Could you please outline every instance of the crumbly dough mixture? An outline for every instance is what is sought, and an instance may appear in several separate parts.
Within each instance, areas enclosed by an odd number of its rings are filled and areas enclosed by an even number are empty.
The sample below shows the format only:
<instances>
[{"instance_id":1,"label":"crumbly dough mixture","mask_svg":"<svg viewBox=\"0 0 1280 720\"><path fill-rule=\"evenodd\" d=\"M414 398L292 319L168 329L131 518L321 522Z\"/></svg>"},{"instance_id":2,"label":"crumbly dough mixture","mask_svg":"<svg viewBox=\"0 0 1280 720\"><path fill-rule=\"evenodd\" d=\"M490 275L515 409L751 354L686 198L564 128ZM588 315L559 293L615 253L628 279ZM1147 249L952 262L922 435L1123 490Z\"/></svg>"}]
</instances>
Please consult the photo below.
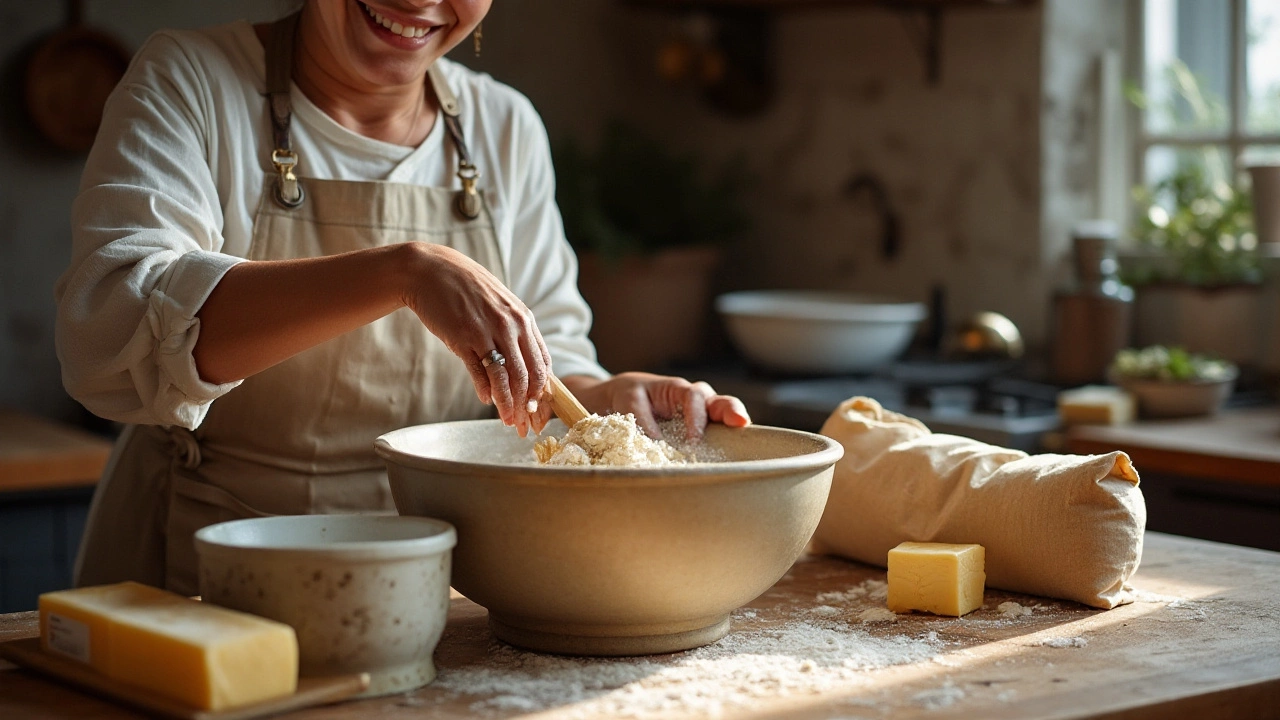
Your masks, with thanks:
<instances>
[{"instance_id":1,"label":"crumbly dough mixture","mask_svg":"<svg viewBox=\"0 0 1280 720\"><path fill-rule=\"evenodd\" d=\"M659 466L688 463L686 456L662 440L651 439L638 427L633 414L613 413L603 416L593 414L577 422L561 440L551 436L537 443L534 449L540 463L551 465L576 466L596 465L634 467Z\"/></svg>"}]
</instances>

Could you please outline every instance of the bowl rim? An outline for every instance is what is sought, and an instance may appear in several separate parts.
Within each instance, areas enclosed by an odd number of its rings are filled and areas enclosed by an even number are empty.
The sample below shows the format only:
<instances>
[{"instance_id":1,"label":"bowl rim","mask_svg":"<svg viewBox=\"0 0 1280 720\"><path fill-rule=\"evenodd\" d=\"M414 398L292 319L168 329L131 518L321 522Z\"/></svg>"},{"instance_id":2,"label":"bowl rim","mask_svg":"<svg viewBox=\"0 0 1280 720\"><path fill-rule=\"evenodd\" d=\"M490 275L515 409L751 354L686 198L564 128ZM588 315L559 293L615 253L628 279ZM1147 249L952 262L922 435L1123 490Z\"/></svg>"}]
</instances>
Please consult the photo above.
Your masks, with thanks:
<instances>
[{"instance_id":1,"label":"bowl rim","mask_svg":"<svg viewBox=\"0 0 1280 720\"><path fill-rule=\"evenodd\" d=\"M446 521L435 518L405 515L353 514L282 515L240 519L209 525L197 531L194 536L198 554L223 552L261 554L307 554L340 555L342 560L356 561L401 559L434 555L451 550L457 543L456 527ZM294 545L284 544L268 545L250 544L225 537L227 533L252 525L273 525L316 523L364 523L374 519L379 523L419 526L424 532L422 536L393 539L377 539L319 544Z\"/></svg>"},{"instance_id":2,"label":"bowl rim","mask_svg":"<svg viewBox=\"0 0 1280 720\"><path fill-rule=\"evenodd\" d=\"M770 459L699 463L650 467L584 466L550 466L532 462L524 464L474 462L416 455L395 447L391 443L397 436L406 435L419 428L446 423L431 423L405 427L385 433L375 440L374 449L389 465L393 462L409 468L469 477L481 476L488 479L517 484L552 485L563 487L598 487L681 486L746 482L793 474L797 471L824 469L834 465L844 454L844 447L835 440L817 433L756 424L741 428L727 428L733 432L780 432L803 436L823 446L815 452ZM472 424L489 426L502 423L496 419L450 421L450 425Z\"/></svg>"},{"instance_id":3,"label":"bowl rim","mask_svg":"<svg viewBox=\"0 0 1280 720\"><path fill-rule=\"evenodd\" d=\"M744 318L802 320L807 321L889 323L912 323L922 321L927 315L927 308L923 303L876 295L837 291L811 290L753 290L728 292L715 297L715 308L721 315Z\"/></svg>"}]
</instances>

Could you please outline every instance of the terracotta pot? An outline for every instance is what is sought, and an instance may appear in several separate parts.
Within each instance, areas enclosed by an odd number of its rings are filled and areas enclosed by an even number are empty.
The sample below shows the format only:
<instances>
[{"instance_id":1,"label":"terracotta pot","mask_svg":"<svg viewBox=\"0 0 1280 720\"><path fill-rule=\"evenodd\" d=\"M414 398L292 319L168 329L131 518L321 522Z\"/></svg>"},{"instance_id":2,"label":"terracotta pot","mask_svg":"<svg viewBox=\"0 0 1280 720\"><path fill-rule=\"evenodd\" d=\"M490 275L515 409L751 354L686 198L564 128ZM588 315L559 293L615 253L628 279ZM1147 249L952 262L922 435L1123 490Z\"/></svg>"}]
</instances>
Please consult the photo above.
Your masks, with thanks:
<instances>
[{"instance_id":1,"label":"terracotta pot","mask_svg":"<svg viewBox=\"0 0 1280 720\"><path fill-rule=\"evenodd\" d=\"M1240 364L1254 365L1259 361L1263 331L1261 287L1253 285L1237 285L1214 288L1206 288L1170 283L1162 283L1139 287L1135 296L1134 318L1134 344L1139 347L1157 344L1183 347L1192 352L1208 354Z\"/></svg>"},{"instance_id":2,"label":"terracotta pot","mask_svg":"<svg viewBox=\"0 0 1280 720\"><path fill-rule=\"evenodd\" d=\"M593 253L580 254L579 288L595 315L590 336L596 346L601 364L613 372L661 368L674 360L695 357L703 350L711 314L712 276L721 258L720 249L708 247L668 249L652 255L627 257L614 262Z\"/></svg>"}]
</instances>

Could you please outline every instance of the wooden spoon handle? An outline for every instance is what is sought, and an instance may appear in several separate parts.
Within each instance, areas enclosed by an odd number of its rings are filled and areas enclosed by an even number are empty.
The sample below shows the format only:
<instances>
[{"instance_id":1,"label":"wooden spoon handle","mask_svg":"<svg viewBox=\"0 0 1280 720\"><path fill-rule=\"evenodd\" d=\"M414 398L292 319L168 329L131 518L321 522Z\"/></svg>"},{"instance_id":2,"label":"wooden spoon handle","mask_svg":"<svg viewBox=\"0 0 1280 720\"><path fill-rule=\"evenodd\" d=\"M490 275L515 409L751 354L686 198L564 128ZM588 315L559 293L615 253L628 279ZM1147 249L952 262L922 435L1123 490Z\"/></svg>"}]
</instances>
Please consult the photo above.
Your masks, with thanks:
<instances>
[{"instance_id":1,"label":"wooden spoon handle","mask_svg":"<svg viewBox=\"0 0 1280 720\"><path fill-rule=\"evenodd\" d=\"M590 414L581 403L564 385L558 377L551 375L550 380L550 400L552 409L555 415L571 428L580 420L586 417Z\"/></svg>"}]
</instances>

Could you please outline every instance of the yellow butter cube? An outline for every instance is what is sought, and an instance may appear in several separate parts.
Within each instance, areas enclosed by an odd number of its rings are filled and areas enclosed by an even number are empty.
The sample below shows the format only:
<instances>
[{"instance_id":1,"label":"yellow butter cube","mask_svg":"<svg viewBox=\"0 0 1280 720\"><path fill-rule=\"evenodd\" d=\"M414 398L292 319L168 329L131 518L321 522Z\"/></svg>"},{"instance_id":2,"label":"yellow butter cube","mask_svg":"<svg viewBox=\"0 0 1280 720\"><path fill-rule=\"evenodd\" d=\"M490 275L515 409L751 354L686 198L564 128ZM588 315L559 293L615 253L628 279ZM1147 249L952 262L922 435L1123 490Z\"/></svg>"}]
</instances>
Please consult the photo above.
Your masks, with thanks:
<instances>
[{"instance_id":1,"label":"yellow butter cube","mask_svg":"<svg viewBox=\"0 0 1280 720\"><path fill-rule=\"evenodd\" d=\"M1068 425L1091 424L1118 425L1132 422L1136 415L1136 405L1133 395L1117 387L1090 385L1060 392L1057 397L1058 413L1063 423Z\"/></svg>"},{"instance_id":2,"label":"yellow butter cube","mask_svg":"<svg viewBox=\"0 0 1280 720\"><path fill-rule=\"evenodd\" d=\"M904 542L888 552L888 582L887 605L895 614L914 610L959 617L982 606L985 580L984 564L985 551L982 545L908 542Z\"/></svg>"},{"instance_id":3,"label":"yellow butter cube","mask_svg":"<svg viewBox=\"0 0 1280 720\"><path fill-rule=\"evenodd\" d=\"M148 690L201 710L220 710L289 695L296 691L298 660L296 633L289 625L204 603L132 581L114 584L47 593L39 597L39 619L43 651L85 663L106 677Z\"/></svg>"}]
</instances>

